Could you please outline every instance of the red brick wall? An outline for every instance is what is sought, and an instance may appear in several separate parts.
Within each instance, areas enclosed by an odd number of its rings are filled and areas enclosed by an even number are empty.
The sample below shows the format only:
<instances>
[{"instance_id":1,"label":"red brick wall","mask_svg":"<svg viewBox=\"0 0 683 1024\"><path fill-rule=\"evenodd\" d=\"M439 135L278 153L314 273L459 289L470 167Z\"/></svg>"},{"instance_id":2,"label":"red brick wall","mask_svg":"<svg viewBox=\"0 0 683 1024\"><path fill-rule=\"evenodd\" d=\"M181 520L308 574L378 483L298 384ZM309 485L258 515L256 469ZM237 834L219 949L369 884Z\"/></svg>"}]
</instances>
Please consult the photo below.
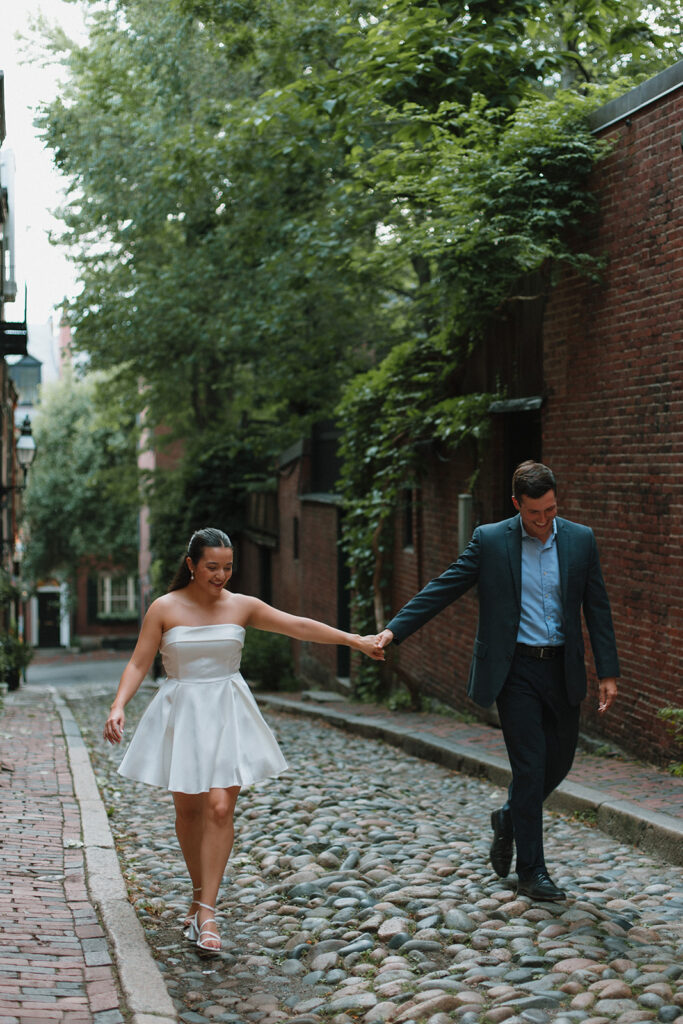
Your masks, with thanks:
<instances>
[{"instance_id":1,"label":"red brick wall","mask_svg":"<svg viewBox=\"0 0 683 1024\"><path fill-rule=\"evenodd\" d=\"M309 487L309 456L304 454L280 468L278 484L279 535L277 547L272 551L272 603L281 610L320 620L335 626L339 625L337 539L339 508L325 501L301 497ZM337 648L333 645L312 645L291 641L296 670L303 679L325 686L337 674ZM253 540L243 539L239 547L239 584L244 592L260 596L258 544ZM298 557L295 557L295 519L298 519Z\"/></svg>"},{"instance_id":2,"label":"red brick wall","mask_svg":"<svg viewBox=\"0 0 683 1024\"><path fill-rule=\"evenodd\" d=\"M332 626L338 626L337 588L338 584L337 539L339 509L334 505L306 500L301 502L300 539L300 577L301 615L323 621ZM299 667L305 678L310 678L320 684L324 684L327 677L337 676L337 647L333 645L303 645L299 657Z\"/></svg>"},{"instance_id":3,"label":"red brick wall","mask_svg":"<svg viewBox=\"0 0 683 1024\"><path fill-rule=\"evenodd\" d=\"M299 498L299 491L302 484L302 474L305 469L301 460L297 459L282 469L278 481L279 543L278 548L273 558L273 596L276 606L293 614L303 614L302 603L303 562L301 558L294 558L294 520L299 516L299 550L301 554L305 548L304 537L301 521L301 510Z\"/></svg>"},{"instance_id":4,"label":"red brick wall","mask_svg":"<svg viewBox=\"0 0 683 1024\"><path fill-rule=\"evenodd\" d=\"M603 133L615 143L612 153L597 167L593 182L602 213L593 227L592 251L608 255L608 265L599 286L568 274L552 292L544 323L544 365L543 458L558 474L560 514L594 527L612 604L622 667L619 703L605 718L596 714L596 682L590 652L587 657L591 690L583 708L583 729L655 761L674 756L673 744L656 712L666 704L682 705L683 649L683 516L683 340L680 333L683 304L683 155L681 151L683 89L638 111ZM422 521L415 552L405 552L397 539L392 607L397 611L418 588L452 562L457 531L457 495L465 486L472 467L457 462L429 464L422 487ZM476 595L468 595L432 621L395 653L401 669L421 691L461 708L473 707L464 695L476 619ZM487 522L501 505L501 425L494 422L494 434L477 476L475 518Z\"/></svg>"},{"instance_id":5,"label":"red brick wall","mask_svg":"<svg viewBox=\"0 0 683 1024\"><path fill-rule=\"evenodd\" d=\"M612 153L598 166L593 181L602 212L593 225L593 251L609 256L603 279L598 286L569 273L554 290L544 320L543 458L558 475L560 514L594 527L613 609L623 674L618 705L605 717L597 716L591 656L587 655L591 692L582 712L584 729L649 759L662 760L675 755L672 741L656 714L666 703L682 705L683 650L682 513L683 340L680 333L683 304L683 157L680 140L683 120L683 89L636 111L603 133L616 143ZM279 485L280 547L273 559L274 603L284 609L336 622L336 508L327 505L301 502L306 472L306 457L283 470ZM426 459L415 511L413 550L404 549L398 523L391 604L394 611L457 557L458 494L468 490L475 465L474 452L462 451L449 461ZM464 694L478 612L475 593L463 597L393 652L402 675L421 691L460 708L480 713ZM478 465L474 495L474 523L493 521L506 506L508 490L504 469L506 422L492 416L492 434ZM306 652L326 671L334 671L334 649L316 648ZM293 558L291 520L300 516L300 558Z\"/></svg>"},{"instance_id":6,"label":"red brick wall","mask_svg":"<svg viewBox=\"0 0 683 1024\"><path fill-rule=\"evenodd\" d=\"M464 455L460 454L450 462L444 463L433 457L426 461L420 489L416 493L412 550L403 548L401 531L397 530L394 551L394 568L391 601L392 610L396 611L430 580L445 570L458 556L458 495L467 491L467 483L474 467ZM407 673L412 685L421 693L435 697L455 707L471 710L475 708L466 695L466 685L477 616L476 594L471 592L446 609L400 646L390 650L390 663L398 667L400 679Z\"/></svg>"},{"instance_id":7,"label":"red brick wall","mask_svg":"<svg viewBox=\"0 0 683 1024\"><path fill-rule=\"evenodd\" d=\"M635 751L654 757L672 748L656 712L668 703L682 705L683 649L683 536L683 340L680 329L683 306L683 154L681 150L683 88L603 132L616 146L594 174L594 187L600 199L601 216L594 238L594 252L606 252L609 260L602 285L591 286L569 274L554 291L545 319L545 378L548 397L544 420L544 457L558 473L561 513L592 526L597 536L614 615L622 667L620 702L613 713L599 718L592 698L584 706L584 722L591 730Z\"/></svg>"}]
</instances>

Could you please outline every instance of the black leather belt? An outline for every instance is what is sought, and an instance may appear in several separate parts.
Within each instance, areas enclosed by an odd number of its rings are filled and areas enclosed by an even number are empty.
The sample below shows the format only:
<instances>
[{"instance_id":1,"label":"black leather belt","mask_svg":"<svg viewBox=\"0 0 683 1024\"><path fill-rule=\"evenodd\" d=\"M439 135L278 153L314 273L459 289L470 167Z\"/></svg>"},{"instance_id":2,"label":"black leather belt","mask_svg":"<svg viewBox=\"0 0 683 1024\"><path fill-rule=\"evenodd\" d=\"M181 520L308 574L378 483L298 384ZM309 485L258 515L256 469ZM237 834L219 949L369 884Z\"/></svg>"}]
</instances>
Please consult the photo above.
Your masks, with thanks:
<instances>
[{"instance_id":1,"label":"black leather belt","mask_svg":"<svg viewBox=\"0 0 683 1024\"><path fill-rule=\"evenodd\" d=\"M522 655L540 660L550 660L564 653L564 645L548 646L533 646L520 643L516 643L516 652Z\"/></svg>"}]
</instances>

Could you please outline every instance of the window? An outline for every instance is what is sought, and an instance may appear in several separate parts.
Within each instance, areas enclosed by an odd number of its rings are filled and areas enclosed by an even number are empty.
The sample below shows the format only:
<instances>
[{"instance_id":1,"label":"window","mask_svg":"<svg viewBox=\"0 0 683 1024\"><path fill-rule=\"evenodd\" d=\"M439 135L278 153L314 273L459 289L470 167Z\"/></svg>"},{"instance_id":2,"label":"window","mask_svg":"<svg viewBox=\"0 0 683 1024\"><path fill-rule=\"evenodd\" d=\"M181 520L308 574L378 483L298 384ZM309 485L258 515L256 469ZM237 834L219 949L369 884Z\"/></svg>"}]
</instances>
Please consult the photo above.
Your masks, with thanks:
<instances>
[{"instance_id":1,"label":"window","mask_svg":"<svg viewBox=\"0 0 683 1024\"><path fill-rule=\"evenodd\" d=\"M137 617L137 604L136 581L134 576L116 575L109 573L99 573L98 579L97 612L98 618L123 618L128 619Z\"/></svg>"}]
</instances>

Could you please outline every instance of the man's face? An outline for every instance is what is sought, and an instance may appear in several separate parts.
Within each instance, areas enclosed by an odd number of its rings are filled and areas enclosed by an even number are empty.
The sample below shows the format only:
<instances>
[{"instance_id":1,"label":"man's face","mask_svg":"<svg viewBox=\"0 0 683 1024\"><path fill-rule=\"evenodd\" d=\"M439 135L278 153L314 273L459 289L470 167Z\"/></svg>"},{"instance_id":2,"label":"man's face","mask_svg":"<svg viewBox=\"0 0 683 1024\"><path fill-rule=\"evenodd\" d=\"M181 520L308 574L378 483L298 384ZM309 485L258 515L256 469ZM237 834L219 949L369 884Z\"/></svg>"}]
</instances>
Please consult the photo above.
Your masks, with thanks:
<instances>
[{"instance_id":1,"label":"man's face","mask_svg":"<svg viewBox=\"0 0 683 1024\"><path fill-rule=\"evenodd\" d=\"M513 505L519 512L524 528L529 535L544 542L548 539L552 530L553 521L558 512L555 491L550 489L542 497L535 499L523 494L520 501L512 497Z\"/></svg>"}]
</instances>

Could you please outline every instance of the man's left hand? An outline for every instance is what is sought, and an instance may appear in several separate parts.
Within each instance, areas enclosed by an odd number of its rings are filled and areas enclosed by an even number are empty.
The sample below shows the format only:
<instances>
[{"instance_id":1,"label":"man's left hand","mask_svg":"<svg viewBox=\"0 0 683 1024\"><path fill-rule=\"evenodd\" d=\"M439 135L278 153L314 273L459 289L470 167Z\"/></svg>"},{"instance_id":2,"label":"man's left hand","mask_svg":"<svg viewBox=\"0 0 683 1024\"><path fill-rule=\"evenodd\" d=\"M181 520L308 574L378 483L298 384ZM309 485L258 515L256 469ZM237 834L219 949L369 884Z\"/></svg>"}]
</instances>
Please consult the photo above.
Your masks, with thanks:
<instances>
[{"instance_id":1,"label":"man's left hand","mask_svg":"<svg viewBox=\"0 0 683 1024\"><path fill-rule=\"evenodd\" d=\"M603 713L609 709L615 701L617 694L617 685L615 677L601 679L599 683L599 697L598 712Z\"/></svg>"}]
</instances>

